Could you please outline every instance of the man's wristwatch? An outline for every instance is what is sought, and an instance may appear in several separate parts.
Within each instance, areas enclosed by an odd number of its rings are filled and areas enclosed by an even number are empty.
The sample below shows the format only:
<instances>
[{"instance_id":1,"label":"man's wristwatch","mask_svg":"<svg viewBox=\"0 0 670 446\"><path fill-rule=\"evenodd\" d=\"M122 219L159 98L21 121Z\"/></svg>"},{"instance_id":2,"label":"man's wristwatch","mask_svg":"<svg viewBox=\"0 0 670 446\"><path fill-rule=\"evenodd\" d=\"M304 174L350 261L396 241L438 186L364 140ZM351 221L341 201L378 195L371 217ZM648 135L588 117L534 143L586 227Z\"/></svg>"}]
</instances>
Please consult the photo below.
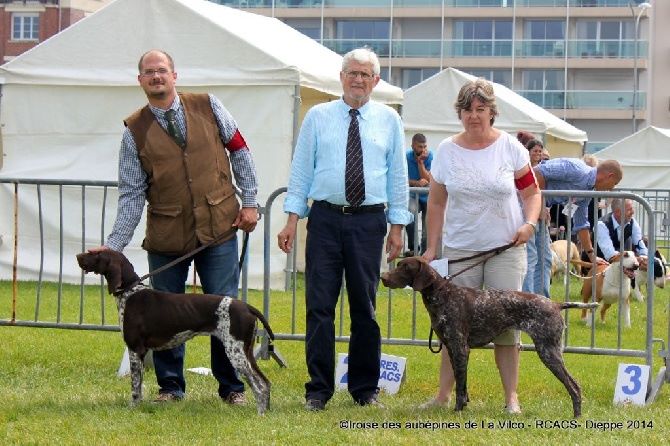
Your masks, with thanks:
<instances>
[{"instance_id":1,"label":"man's wristwatch","mask_svg":"<svg viewBox=\"0 0 670 446\"><path fill-rule=\"evenodd\" d=\"M527 220L523 223L530 225L533 229L535 232L537 229L537 223Z\"/></svg>"}]
</instances>

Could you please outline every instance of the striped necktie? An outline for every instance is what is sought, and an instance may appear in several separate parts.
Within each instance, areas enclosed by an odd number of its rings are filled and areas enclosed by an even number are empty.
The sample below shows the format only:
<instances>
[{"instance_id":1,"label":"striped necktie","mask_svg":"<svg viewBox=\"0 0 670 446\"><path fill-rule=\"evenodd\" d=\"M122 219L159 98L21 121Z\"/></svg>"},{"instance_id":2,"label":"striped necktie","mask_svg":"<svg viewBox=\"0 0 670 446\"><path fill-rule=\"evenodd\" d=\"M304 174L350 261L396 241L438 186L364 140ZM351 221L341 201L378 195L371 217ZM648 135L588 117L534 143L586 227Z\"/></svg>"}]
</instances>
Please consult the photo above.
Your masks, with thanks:
<instances>
[{"instance_id":1,"label":"striped necktie","mask_svg":"<svg viewBox=\"0 0 670 446\"><path fill-rule=\"evenodd\" d=\"M363 155L359 130L358 117L359 111L355 109L350 109L349 113L351 117L348 133L346 152L345 179L345 197L351 206L360 206L365 199L365 182L363 168Z\"/></svg>"}]
</instances>

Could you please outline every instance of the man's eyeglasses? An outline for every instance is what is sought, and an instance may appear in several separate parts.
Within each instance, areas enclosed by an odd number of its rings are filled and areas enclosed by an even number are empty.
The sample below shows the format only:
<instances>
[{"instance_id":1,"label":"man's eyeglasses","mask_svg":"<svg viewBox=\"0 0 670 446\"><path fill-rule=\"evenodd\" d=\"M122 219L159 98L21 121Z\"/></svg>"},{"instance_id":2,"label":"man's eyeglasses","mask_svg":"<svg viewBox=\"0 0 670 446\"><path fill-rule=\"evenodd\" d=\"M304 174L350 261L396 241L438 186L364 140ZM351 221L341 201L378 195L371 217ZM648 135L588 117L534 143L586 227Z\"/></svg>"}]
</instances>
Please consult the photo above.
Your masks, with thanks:
<instances>
[{"instance_id":1,"label":"man's eyeglasses","mask_svg":"<svg viewBox=\"0 0 670 446\"><path fill-rule=\"evenodd\" d=\"M156 74L163 76L169 73L169 70L166 68L161 68L157 69L147 69L143 71L142 71L141 75L145 77L152 77Z\"/></svg>"},{"instance_id":2,"label":"man's eyeglasses","mask_svg":"<svg viewBox=\"0 0 670 446\"><path fill-rule=\"evenodd\" d=\"M360 71L346 71L345 74L348 79L353 80L360 76L362 80L367 81L371 80L372 79L374 75L366 72Z\"/></svg>"}]
</instances>

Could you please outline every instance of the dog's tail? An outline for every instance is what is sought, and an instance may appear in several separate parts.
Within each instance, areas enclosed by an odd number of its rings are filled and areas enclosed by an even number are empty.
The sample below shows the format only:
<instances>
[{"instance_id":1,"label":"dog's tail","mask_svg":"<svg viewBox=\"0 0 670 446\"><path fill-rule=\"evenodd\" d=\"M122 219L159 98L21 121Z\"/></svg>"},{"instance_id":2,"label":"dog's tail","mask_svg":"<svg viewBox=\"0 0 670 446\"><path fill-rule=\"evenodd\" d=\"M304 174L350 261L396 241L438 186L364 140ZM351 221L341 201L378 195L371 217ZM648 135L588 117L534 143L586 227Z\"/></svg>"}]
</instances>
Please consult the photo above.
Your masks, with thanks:
<instances>
[{"instance_id":1,"label":"dog's tail","mask_svg":"<svg viewBox=\"0 0 670 446\"><path fill-rule=\"evenodd\" d=\"M559 303L560 308L563 309L575 308L584 309L592 309L598 307L599 303L595 302L581 303L583 302L562 302L564 303Z\"/></svg>"},{"instance_id":2,"label":"dog's tail","mask_svg":"<svg viewBox=\"0 0 670 446\"><path fill-rule=\"evenodd\" d=\"M262 313L256 308L251 305L247 304L252 314L257 317L258 320L260 320L265 329L268 334L269 338L274 341L274 335L272 330L270 327L268 322Z\"/></svg>"},{"instance_id":3,"label":"dog's tail","mask_svg":"<svg viewBox=\"0 0 670 446\"><path fill-rule=\"evenodd\" d=\"M580 259L579 260L575 259L573 259L569 262L573 265L582 267L586 268L590 268L594 265L590 262L587 262Z\"/></svg>"}]
</instances>

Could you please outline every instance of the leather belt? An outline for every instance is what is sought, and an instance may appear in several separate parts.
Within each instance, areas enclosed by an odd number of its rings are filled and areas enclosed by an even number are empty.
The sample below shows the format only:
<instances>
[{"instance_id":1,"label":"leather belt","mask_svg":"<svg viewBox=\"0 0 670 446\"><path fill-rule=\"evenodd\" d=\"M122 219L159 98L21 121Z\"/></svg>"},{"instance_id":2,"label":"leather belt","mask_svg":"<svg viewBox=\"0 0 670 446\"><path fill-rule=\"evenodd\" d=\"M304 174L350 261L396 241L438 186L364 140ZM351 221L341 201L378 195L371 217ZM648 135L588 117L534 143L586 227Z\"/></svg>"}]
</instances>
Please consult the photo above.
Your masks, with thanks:
<instances>
[{"instance_id":1,"label":"leather belt","mask_svg":"<svg viewBox=\"0 0 670 446\"><path fill-rule=\"evenodd\" d=\"M372 213L377 212L382 212L385 208L385 204L364 205L355 207L346 205L338 205L325 201L315 201L312 205L319 207L330 209L342 214Z\"/></svg>"}]
</instances>

